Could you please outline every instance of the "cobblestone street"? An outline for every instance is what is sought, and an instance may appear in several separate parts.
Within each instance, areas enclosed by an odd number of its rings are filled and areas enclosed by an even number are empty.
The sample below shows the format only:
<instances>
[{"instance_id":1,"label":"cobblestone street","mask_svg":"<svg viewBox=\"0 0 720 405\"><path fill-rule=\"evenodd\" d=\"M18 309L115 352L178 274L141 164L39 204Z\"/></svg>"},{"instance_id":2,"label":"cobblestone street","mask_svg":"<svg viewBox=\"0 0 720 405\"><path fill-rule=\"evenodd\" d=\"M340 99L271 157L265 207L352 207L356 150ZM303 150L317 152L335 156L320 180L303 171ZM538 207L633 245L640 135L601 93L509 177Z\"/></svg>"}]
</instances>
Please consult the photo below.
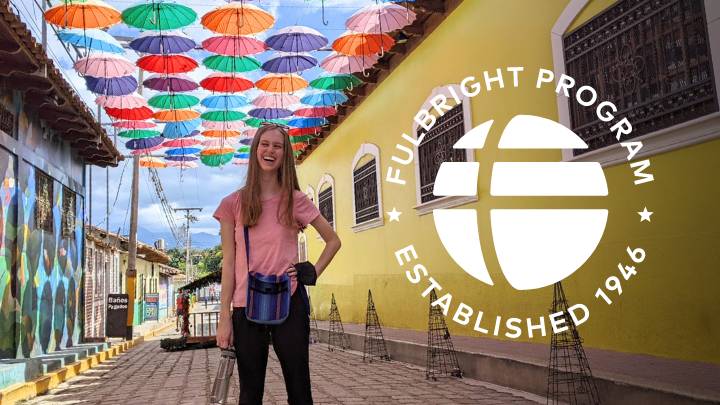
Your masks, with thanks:
<instances>
[{"instance_id":1,"label":"cobblestone street","mask_svg":"<svg viewBox=\"0 0 720 405\"><path fill-rule=\"evenodd\" d=\"M59 386L45 395L23 403L33 404L206 404L219 357L219 349L193 350L169 353L161 350L158 339L143 344ZM357 353L336 351L329 352L324 344L311 345L311 367L314 399L316 404L392 404L530 404L544 401L539 397L469 379L442 378L435 382L426 380L422 369L395 362L377 362L365 364ZM280 366L272 349L266 379L265 404L287 404ZM237 379L235 374L229 397L236 404L238 395Z\"/></svg>"}]
</instances>

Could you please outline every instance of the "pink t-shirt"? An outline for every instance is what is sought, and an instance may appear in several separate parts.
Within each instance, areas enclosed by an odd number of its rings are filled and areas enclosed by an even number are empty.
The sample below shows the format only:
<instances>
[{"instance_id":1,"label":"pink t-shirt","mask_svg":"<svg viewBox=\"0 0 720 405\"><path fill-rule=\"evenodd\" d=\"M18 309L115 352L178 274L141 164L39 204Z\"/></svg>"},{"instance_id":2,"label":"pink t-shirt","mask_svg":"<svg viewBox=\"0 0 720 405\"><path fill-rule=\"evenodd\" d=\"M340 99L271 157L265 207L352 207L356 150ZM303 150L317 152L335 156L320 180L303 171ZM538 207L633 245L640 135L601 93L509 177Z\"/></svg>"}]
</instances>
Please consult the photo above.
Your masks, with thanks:
<instances>
[{"instance_id":1,"label":"pink t-shirt","mask_svg":"<svg viewBox=\"0 0 720 405\"><path fill-rule=\"evenodd\" d=\"M292 228L281 224L277 216L277 210L281 199L279 195L262 200L262 211L257 224L249 229L250 251L250 270L269 275L281 275L293 264L297 263L298 249L297 240L298 228ZM243 228L240 212L241 202L239 196L240 191L236 191L223 199L213 215L218 221L228 221L234 225L235 245L235 289L233 295L233 307L246 307L247 281L247 269ZM298 224L304 227L320 215L319 211L306 195L300 191L296 190L293 195L293 215ZM295 292L297 285L297 280L293 277L291 281L291 293Z\"/></svg>"}]
</instances>

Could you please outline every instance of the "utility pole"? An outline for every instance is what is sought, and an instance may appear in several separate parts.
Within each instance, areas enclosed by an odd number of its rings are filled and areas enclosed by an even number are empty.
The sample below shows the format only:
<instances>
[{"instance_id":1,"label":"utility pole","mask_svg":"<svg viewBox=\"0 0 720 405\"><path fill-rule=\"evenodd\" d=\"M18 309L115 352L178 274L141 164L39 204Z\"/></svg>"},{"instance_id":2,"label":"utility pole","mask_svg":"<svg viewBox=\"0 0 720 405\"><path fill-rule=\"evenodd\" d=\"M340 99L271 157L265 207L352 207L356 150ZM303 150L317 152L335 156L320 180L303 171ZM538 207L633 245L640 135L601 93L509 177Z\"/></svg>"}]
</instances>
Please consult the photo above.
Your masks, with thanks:
<instances>
[{"instance_id":1,"label":"utility pole","mask_svg":"<svg viewBox=\"0 0 720 405\"><path fill-rule=\"evenodd\" d=\"M130 233L129 234L128 259L128 266L126 272L126 291L128 295L128 310L126 339L132 340L135 303L136 277L137 237L138 206L139 188L139 157L135 156L133 159L133 171L131 193Z\"/></svg>"},{"instance_id":2,"label":"utility pole","mask_svg":"<svg viewBox=\"0 0 720 405\"><path fill-rule=\"evenodd\" d=\"M186 225L185 224L186 236L186 253L185 272L185 276L186 283L190 283L190 268L191 264L190 257L190 223L197 221L197 218L191 215L191 211L202 211L202 208L195 208L189 207L187 208L174 208L173 211L185 211Z\"/></svg>"}]
</instances>

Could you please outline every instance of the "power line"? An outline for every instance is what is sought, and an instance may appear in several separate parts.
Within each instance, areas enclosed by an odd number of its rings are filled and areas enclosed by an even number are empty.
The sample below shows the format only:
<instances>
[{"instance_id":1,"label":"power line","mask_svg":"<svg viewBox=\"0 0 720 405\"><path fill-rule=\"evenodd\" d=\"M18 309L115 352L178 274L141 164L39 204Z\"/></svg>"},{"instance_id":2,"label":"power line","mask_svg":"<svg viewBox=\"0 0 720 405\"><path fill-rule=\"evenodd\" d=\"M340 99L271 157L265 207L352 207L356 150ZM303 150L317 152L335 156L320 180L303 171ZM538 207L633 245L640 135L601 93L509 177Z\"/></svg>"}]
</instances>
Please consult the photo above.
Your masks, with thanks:
<instances>
[{"instance_id":1,"label":"power line","mask_svg":"<svg viewBox=\"0 0 720 405\"><path fill-rule=\"evenodd\" d=\"M179 233L175 222L174 213L168 202L164 192L160 178L155 168L148 168L148 172L152 182L162 210L176 243L178 247L183 240Z\"/></svg>"}]
</instances>

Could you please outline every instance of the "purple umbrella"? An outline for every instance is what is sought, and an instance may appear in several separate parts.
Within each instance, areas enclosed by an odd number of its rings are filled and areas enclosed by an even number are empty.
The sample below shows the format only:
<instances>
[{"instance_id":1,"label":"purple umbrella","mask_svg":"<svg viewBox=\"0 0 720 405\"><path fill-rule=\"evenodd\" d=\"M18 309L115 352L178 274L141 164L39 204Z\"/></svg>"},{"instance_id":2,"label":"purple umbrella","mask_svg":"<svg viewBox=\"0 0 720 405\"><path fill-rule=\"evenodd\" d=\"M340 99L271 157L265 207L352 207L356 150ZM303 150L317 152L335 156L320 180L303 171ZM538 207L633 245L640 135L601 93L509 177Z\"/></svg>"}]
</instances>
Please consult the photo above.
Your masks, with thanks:
<instances>
[{"instance_id":1,"label":"purple umbrella","mask_svg":"<svg viewBox=\"0 0 720 405\"><path fill-rule=\"evenodd\" d=\"M262 64L262 69L268 72L275 73L295 73L315 67L318 63L317 59L308 54L302 53L297 53L295 54L279 54L268 60Z\"/></svg>"},{"instance_id":2,"label":"purple umbrella","mask_svg":"<svg viewBox=\"0 0 720 405\"><path fill-rule=\"evenodd\" d=\"M194 161L198 160L198 158L194 156L181 155L179 156L166 156L165 159L169 161L179 161L183 162Z\"/></svg>"},{"instance_id":3,"label":"purple umbrella","mask_svg":"<svg viewBox=\"0 0 720 405\"><path fill-rule=\"evenodd\" d=\"M133 139L125 143L125 146L129 149L134 149L132 150L141 149L147 149L152 148L161 144L165 139L161 135L156 137L136 139Z\"/></svg>"},{"instance_id":4,"label":"purple umbrella","mask_svg":"<svg viewBox=\"0 0 720 405\"><path fill-rule=\"evenodd\" d=\"M143 85L148 88L159 91L170 92L185 92L194 90L198 88L198 84L185 74L154 74L144 81L143 80Z\"/></svg>"},{"instance_id":5,"label":"purple umbrella","mask_svg":"<svg viewBox=\"0 0 720 405\"><path fill-rule=\"evenodd\" d=\"M103 95L114 96L128 95L134 93L138 86L138 83L134 76L126 76L111 78L101 78L89 76L85 76L85 79L88 90L94 93Z\"/></svg>"},{"instance_id":6,"label":"purple umbrella","mask_svg":"<svg viewBox=\"0 0 720 405\"><path fill-rule=\"evenodd\" d=\"M267 38L265 42L267 46L278 51L291 52L305 52L317 50L327 45L328 41L321 33L311 28L302 26L290 26L279 30L273 35Z\"/></svg>"},{"instance_id":7,"label":"purple umbrella","mask_svg":"<svg viewBox=\"0 0 720 405\"><path fill-rule=\"evenodd\" d=\"M263 119L275 119L289 117L294 113L290 110L281 108L256 108L248 111L248 115L258 118Z\"/></svg>"},{"instance_id":8,"label":"purple umbrella","mask_svg":"<svg viewBox=\"0 0 720 405\"><path fill-rule=\"evenodd\" d=\"M242 145L251 145L253 138L251 137L249 138L244 138L239 141Z\"/></svg>"},{"instance_id":9,"label":"purple umbrella","mask_svg":"<svg viewBox=\"0 0 720 405\"><path fill-rule=\"evenodd\" d=\"M129 47L139 52L154 54L170 54L183 53L195 48L196 44L194 40L179 31L166 31L164 32L146 31L137 38L133 40L129 43Z\"/></svg>"}]
</instances>

